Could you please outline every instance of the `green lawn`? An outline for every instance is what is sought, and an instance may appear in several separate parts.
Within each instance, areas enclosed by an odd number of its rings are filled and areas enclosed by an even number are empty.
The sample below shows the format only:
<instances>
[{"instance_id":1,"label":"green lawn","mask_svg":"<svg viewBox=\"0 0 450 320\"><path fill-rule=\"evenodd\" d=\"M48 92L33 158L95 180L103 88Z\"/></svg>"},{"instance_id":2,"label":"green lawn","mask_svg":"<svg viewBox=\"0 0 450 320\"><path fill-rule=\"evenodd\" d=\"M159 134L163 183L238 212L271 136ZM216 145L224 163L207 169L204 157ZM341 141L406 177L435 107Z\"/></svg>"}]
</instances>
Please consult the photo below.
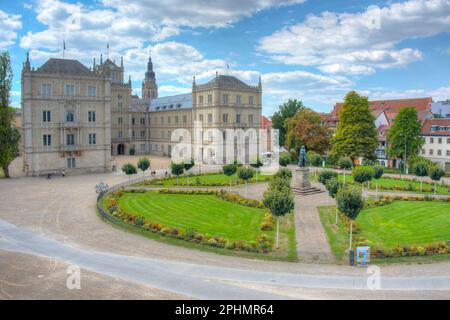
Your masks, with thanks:
<instances>
[{"instance_id":1,"label":"green lawn","mask_svg":"<svg viewBox=\"0 0 450 320\"><path fill-rule=\"evenodd\" d=\"M156 192L147 192L145 193L124 193L119 200L119 206L131 214L143 216L152 223L159 223L165 226L182 230L194 229L199 233L216 237L217 236L233 241L255 241L257 235L264 233L270 236L275 244L276 231L260 231L265 210L243 206L224 200L212 195L161 194ZM153 239L190 248L222 254L270 260L297 261L294 221L294 216L292 213L280 219L280 248L274 248L269 254L245 252L207 246L179 239L164 236L137 228L118 219L115 224L123 229L139 233Z\"/></svg>"},{"instance_id":2,"label":"green lawn","mask_svg":"<svg viewBox=\"0 0 450 320\"><path fill-rule=\"evenodd\" d=\"M437 242L450 240L450 202L417 201L395 201L391 204L374 208L363 210L359 215L356 221L360 230L358 235L372 242L374 246L387 248L391 248L397 245L423 245ZM339 218L338 225L335 225L335 206L323 206L319 208L320 218L326 232L331 249L338 261L342 261L347 258L347 253L349 237L348 231L343 222ZM419 261L434 261L434 258L420 257L405 257L404 259L396 258L389 258L389 262ZM445 255L444 260L449 258L449 255ZM387 258L380 258L379 260L386 260Z\"/></svg>"},{"instance_id":3,"label":"green lawn","mask_svg":"<svg viewBox=\"0 0 450 320\"><path fill-rule=\"evenodd\" d=\"M391 204L384 206L363 210L357 218L357 223L361 230L361 236L371 241L376 244L389 248L395 245L409 245L413 244L422 245L442 241L450 241L450 202L399 201L395 201Z\"/></svg>"},{"instance_id":4,"label":"green lawn","mask_svg":"<svg viewBox=\"0 0 450 320\"><path fill-rule=\"evenodd\" d=\"M192 228L203 234L208 234L212 236L220 236L230 240L237 240L254 241L260 232L259 229L263 220L264 210L260 209L242 206L228 201L225 201L213 195L160 194L155 192L139 193L126 193L119 199L119 205L129 213L143 216L149 221L167 226L186 230Z\"/></svg>"},{"instance_id":5,"label":"green lawn","mask_svg":"<svg viewBox=\"0 0 450 320\"><path fill-rule=\"evenodd\" d=\"M420 193L420 183L419 181L392 179L387 177L383 177L378 180L379 191L384 191L380 188L385 186L386 191L396 191L409 192ZM437 186L437 194L441 194L446 195L450 194L448 186L443 186L438 183ZM354 183L353 178L351 174L346 174L346 182ZM423 182L423 188L434 188L434 184L431 184L427 182ZM395 186L407 188L411 186L414 190L395 190ZM373 179L370 184L371 189L375 190L376 183ZM339 180L343 181L343 174L339 174ZM424 189L424 193L432 194L434 192L426 191ZM364 187L367 188L367 184L365 183ZM388 189L393 189L393 190L387 190Z\"/></svg>"},{"instance_id":6,"label":"green lawn","mask_svg":"<svg viewBox=\"0 0 450 320\"><path fill-rule=\"evenodd\" d=\"M203 184L210 186L216 185L221 186L225 186L229 185L230 181L229 177L222 173L215 174L209 174L193 176L188 177L183 175L178 178L178 186L196 186L198 180L200 182L199 187ZM153 181L161 182L163 186L177 186L177 181L176 177L167 178L167 179L157 180L147 180L145 185L151 185L155 183ZM231 181L233 185L240 185L244 184L244 181L240 179L236 179L233 175ZM258 181L261 182L266 179L267 175L258 174ZM255 177L251 179L250 178L249 183L253 183L257 182Z\"/></svg>"}]
</instances>

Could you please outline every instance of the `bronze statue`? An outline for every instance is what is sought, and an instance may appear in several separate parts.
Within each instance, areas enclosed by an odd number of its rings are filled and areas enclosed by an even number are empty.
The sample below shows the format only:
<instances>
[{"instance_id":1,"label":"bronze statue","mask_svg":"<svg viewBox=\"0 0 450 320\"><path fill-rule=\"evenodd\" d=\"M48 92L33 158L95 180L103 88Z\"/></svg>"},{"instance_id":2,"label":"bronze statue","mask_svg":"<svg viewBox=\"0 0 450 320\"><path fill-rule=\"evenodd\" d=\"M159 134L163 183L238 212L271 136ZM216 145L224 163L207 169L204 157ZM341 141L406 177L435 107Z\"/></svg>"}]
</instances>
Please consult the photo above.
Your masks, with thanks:
<instances>
[{"instance_id":1,"label":"bronze statue","mask_svg":"<svg viewBox=\"0 0 450 320\"><path fill-rule=\"evenodd\" d=\"M300 149L299 158L298 166L301 167L306 167L307 162L307 158L306 151L304 145L302 145Z\"/></svg>"}]
</instances>

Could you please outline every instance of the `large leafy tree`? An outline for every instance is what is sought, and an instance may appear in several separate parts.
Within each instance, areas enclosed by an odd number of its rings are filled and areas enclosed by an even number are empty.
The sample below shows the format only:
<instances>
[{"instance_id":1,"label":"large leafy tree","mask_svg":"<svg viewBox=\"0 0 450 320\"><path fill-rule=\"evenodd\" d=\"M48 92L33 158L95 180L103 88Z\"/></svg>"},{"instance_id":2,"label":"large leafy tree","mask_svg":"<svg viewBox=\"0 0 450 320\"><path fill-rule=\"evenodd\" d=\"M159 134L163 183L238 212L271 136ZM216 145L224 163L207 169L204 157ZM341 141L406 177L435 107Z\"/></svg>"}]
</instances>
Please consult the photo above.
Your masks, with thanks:
<instances>
[{"instance_id":1,"label":"large leafy tree","mask_svg":"<svg viewBox=\"0 0 450 320\"><path fill-rule=\"evenodd\" d=\"M348 93L339 114L339 121L335 135L332 139L332 154L338 157L347 156L353 160L359 157L362 157L371 159L375 157L375 151L378 144L377 137L377 133L374 120L375 119L370 110L368 98L360 95L353 91Z\"/></svg>"},{"instance_id":2,"label":"large leafy tree","mask_svg":"<svg viewBox=\"0 0 450 320\"><path fill-rule=\"evenodd\" d=\"M12 118L14 109L9 106L10 100L10 93L13 75L8 52L2 52L0 55L0 166L4 173L5 177L9 177L8 167L11 162L19 153L19 143L20 135L17 129L12 126Z\"/></svg>"},{"instance_id":3,"label":"large leafy tree","mask_svg":"<svg viewBox=\"0 0 450 320\"><path fill-rule=\"evenodd\" d=\"M424 144L424 140L421 136L422 125L418 118L417 112L414 107L405 107L400 110L388 132L387 137L388 144L387 153L390 157L395 157L403 159L407 162L409 158L417 155L421 149L422 145Z\"/></svg>"},{"instance_id":4,"label":"large leafy tree","mask_svg":"<svg viewBox=\"0 0 450 320\"><path fill-rule=\"evenodd\" d=\"M279 106L279 111L275 112L272 117L272 127L279 130L279 142L280 146L285 146L285 141L286 129L285 124L286 120L292 117L300 110L304 107L302 101L294 100L289 99L288 101Z\"/></svg>"},{"instance_id":5,"label":"large leafy tree","mask_svg":"<svg viewBox=\"0 0 450 320\"><path fill-rule=\"evenodd\" d=\"M308 151L315 151L320 154L324 154L329 149L331 134L331 130L323 125L320 115L316 112L309 108L302 108L292 117L285 121L286 134L285 139L285 144L289 150L295 150L295 154L298 154L302 145L304 145Z\"/></svg>"}]
</instances>

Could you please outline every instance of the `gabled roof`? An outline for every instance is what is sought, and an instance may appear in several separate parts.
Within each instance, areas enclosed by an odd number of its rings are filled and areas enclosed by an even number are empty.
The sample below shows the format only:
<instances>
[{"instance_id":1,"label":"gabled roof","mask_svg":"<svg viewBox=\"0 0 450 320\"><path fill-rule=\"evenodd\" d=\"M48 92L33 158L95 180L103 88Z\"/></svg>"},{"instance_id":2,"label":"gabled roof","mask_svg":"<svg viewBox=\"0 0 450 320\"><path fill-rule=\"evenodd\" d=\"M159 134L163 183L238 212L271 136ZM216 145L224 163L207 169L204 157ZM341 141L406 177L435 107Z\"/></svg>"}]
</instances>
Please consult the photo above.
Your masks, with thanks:
<instances>
[{"instance_id":1,"label":"gabled roof","mask_svg":"<svg viewBox=\"0 0 450 320\"><path fill-rule=\"evenodd\" d=\"M423 127L422 128L422 134L425 135L446 136L450 136L450 119L444 119L446 118L442 119L427 119L424 123Z\"/></svg>"},{"instance_id":2,"label":"gabled roof","mask_svg":"<svg viewBox=\"0 0 450 320\"><path fill-rule=\"evenodd\" d=\"M407 99L387 100L381 100L369 101L372 111L385 111L387 114L392 113L398 113L402 107L415 107L417 111L429 110L430 106L432 102L431 96L426 98ZM332 112L332 114L337 116L339 111L342 107L344 103L336 103Z\"/></svg>"},{"instance_id":3,"label":"gabled roof","mask_svg":"<svg viewBox=\"0 0 450 320\"><path fill-rule=\"evenodd\" d=\"M166 111L176 110L183 109L192 109L192 96L191 92L186 94L183 94L152 99L149 108L149 112Z\"/></svg>"},{"instance_id":4,"label":"gabled roof","mask_svg":"<svg viewBox=\"0 0 450 320\"><path fill-rule=\"evenodd\" d=\"M51 58L35 71L39 73L58 74L77 75L86 76L93 76L96 74L82 64L76 60L63 59Z\"/></svg>"}]
</instances>

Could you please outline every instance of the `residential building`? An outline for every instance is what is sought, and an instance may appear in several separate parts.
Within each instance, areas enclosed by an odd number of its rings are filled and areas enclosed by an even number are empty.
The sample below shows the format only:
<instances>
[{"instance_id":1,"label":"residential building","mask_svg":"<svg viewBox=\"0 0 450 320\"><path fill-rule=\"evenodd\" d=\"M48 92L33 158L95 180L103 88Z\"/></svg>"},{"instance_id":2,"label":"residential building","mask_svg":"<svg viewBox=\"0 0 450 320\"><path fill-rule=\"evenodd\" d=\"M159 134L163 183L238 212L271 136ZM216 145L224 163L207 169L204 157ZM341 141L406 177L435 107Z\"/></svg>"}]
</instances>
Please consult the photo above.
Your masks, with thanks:
<instances>
[{"instance_id":1,"label":"residential building","mask_svg":"<svg viewBox=\"0 0 450 320\"><path fill-rule=\"evenodd\" d=\"M421 156L426 158L441 165L446 172L450 172L450 119L427 119L424 123L422 130L422 136L425 141L421 151Z\"/></svg>"}]
</instances>

